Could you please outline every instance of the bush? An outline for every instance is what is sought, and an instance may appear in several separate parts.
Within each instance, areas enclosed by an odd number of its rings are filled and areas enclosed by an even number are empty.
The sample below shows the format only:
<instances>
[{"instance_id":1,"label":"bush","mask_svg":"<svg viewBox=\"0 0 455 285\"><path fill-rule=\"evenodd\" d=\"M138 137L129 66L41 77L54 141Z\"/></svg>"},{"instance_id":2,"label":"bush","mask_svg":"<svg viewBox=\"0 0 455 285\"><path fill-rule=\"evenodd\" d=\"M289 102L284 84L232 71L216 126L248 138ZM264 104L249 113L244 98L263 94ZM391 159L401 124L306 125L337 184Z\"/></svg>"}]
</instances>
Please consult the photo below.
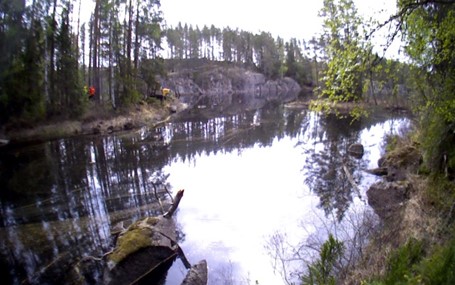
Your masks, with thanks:
<instances>
[{"instance_id":1,"label":"bush","mask_svg":"<svg viewBox=\"0 0 455 285\"><path fill-rule=\"evenodd\" d=\"M320 253L320 258L308 266L308 273L302 277L302 285L308 285L319 284L317 285L335 284L335 267L338 262L342 256L344 249L343 242L336 240L330 233L328 240L322 245Z\"/></svg>"},{"instance_id":2,"label":"bush","mask_svg":"<svg viewBox=\"0 0 455 285\"><path fill-rule=\"evenodd\" d=\"M435 252L428 258L422 261L418 268L421 276L421 278L424 284L455 284L455 238L447 246L441 247L436 248Z\"/></svg>"},{"instance_id":3,"label":"bush","mask_svg":"<svg viewBox=\"0 0 455 285\"><path fill-rule=\"evenodd\" d=\"M390 257L388 261L388 267L387 274L384 280L384 284L388 285L401 284L408 284L409 276L413 276L413 266L421 260L423 256L423 243L414 239L410 239L405 245L397 249Z\"/></svg>"}]
</instances>

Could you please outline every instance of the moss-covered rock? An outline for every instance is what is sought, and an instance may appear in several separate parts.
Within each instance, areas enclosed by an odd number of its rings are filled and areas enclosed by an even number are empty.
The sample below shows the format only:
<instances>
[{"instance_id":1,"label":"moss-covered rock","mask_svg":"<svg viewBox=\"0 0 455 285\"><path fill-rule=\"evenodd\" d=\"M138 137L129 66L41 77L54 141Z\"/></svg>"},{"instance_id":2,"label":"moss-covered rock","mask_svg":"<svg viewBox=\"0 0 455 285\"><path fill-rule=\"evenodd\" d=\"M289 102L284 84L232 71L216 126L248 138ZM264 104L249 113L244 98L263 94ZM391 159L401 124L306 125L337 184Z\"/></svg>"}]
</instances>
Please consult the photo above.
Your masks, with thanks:
<instances>
[{"instance_id":1,"label":"moss-covered rock","mask_svg":"<svg viewBox=\"0 0 455 285\"><path fill-rule=\"evenodd\" d=\"M162 216L150 217L136 222L119 235L114 250L106 256L107 265L104 279L106 284L128 284L132 283L136 280L141 280L141 282L150 282L154 283L158 280L165 278L165 274L177 255L177 249L175 243L176 236L175 231L175 224L171 218L166 218Z\"/></svg>"}]
</instances>

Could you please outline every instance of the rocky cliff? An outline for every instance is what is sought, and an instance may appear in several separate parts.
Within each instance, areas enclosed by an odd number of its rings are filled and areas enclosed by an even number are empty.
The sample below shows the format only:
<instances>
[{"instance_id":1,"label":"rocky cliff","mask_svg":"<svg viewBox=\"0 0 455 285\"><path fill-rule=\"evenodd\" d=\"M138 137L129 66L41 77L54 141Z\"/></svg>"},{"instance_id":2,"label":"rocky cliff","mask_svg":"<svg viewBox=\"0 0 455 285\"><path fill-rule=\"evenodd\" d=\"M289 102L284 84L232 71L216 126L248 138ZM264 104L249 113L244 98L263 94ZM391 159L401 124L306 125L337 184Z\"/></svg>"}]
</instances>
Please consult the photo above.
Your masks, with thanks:
<instances>
[{"instance_id":1,"label":"rocky cliff","mask_svg":"<svg viewBox=\"0 0 455 285\"><path fill-rule=\"evenodd\" d=\"M189 105L189 107L206 108L223 112L237 111L242 110L259 108L271 101L287 102L296 99L301 89L298 83L290 78L284 78L273 80L268 79L262 74L239 67L229 67L221 66L207 65L196 68L185 69L170 73L168 78L161 80L163 86L171 88L180 98L180 101Z\"/></svg>"}]
</instances>

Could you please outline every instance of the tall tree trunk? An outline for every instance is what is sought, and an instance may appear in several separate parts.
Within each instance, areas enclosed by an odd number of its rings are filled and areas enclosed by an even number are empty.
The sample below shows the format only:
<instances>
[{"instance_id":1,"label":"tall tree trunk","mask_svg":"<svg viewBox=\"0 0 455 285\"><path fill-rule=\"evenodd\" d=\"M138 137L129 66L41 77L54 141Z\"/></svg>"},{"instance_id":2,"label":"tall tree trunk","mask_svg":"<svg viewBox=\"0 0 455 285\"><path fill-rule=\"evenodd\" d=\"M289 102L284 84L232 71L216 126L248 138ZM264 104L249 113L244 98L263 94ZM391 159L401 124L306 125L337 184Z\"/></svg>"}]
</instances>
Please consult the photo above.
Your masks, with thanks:
<instances>
[{"instance_id":1,"label":"tall tree trunk","mask_svg":"<svg viewBox=\"0 0 455 285\"><path fill-rule=\"evenodd\" d=\"M79 4L77 20L76 39L76 43L77 47L76 48L77 58L79 59L80 52L79 49L79 44L80 26L80 20L82 0L79 0Z\"/></svg>"},{"instance_id":2,"label":"tall tree trunk","mask_svg":"<svg viewBox=\"0 0 455 285\"><path fill-rule=\"evenodd\" d=\"M375 93L373 79L373 73L374 72L370 71L370 77L369 75L370 83L371 95L373 98L374 102L376 106L378 105Z\"/></svg>"},{"instance_id":3,"label":"tall tree trunk","mask_svg":"<svg viewBox=\"0 0 455 285\"><path fill-rule=\"evenodd\" d=\"M109 56L109 68L108 66L109 74L108 76L109 80L108 82L109 86L109 97L111 98L112 106L115 110L116 106L116 103L114 91L114 52L112 44L110 45L109 46L109 52L108 50ZM109 21L109 41L110 43L114 43L114 25L113 21L115 21L114 16L112 11L110 12Z\"/></svg>"},{"instance_id":4,"label":"tall tree trunk","mask_svg":"<svg viewBox=\"0 0 455 285\"><path fill-rule=\"evenodd\" d=\"M100 9L100 1L102 0L96 0L94 15L93 28L93 42L92 40L93 46L92 60L93 66L92 65L93 71L93 82L92 84L95 88L98 100L98 102L101 102L101 98L100 93L101 95L100 84L100 74L98 58L99 54L99 45L100 29L99 25Z\"/></svg>"},{"instance_id":5,"label":"tall tree trunk","mask_svg":"<svg viewBox=\"0 0 455 285\"><path fill-rule=\"evenodd\" d=\"M140 33L138 32L139 30L139 11L140 1L137 1L136 15L135 30L136 31L135 38L134 57L134 70L137 70L138 68L139 53L140 41Z\"/></svg>"},{"instance_id":6,"label":"tall tree trunk","mask_svg":"<svg viewBox=\"0 0 455 285\"><path fill-rule=\"evenodd\" d=\"M52 110L53 112L55 109L58 101L56 97L57 96L55 88L55 38L57 25L56 20L56 14L57 0L54 0L53 6L53 10L51 18L51 22L50 26L51 30L50 40L49 69L49 92L50 102Z\"/></svg>"},{"instance_id":7,"label":"tall tree trunk","mask_svg":"<svg viewBox=\"0 0 455 285\"><path fill-rule=\"evenodd\" d=\"M131 78L132 78L131 54L132 46L132 35L133 11L132 0L129 0L128 13L128 23L126 41L126 73L124 76L126 83L125 81L124 88L124 92L123 96L127 97L129 102L130 97L130 93L132 86Z\"/></svg>"},{"instance_id":8,"label":"tall tree trunk","mask_svg":"<svg viewBox=\"0 0 455 285\"><path fill-rule=\"evenodd\" d=\"M94 39L93 33L94 29L93 25L93 21L91 22L89 33L89 53L88 60L89 58L88 69L88 85L91 86L93 85L93 64L92 60L93 48L93 37Z\"/></svg>"}]
</instances>

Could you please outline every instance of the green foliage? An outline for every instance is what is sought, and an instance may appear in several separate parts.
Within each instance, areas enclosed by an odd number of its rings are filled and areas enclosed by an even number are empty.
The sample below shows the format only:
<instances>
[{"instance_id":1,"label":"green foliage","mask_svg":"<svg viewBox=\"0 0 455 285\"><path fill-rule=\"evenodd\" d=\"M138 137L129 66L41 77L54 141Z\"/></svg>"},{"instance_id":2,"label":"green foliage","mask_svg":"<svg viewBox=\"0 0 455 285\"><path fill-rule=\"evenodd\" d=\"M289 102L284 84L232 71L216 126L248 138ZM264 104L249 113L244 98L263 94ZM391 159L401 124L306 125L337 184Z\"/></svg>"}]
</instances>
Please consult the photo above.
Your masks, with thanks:
<instances>
[{"instance_id":1,"label":"green foliage","mask_svg":"<svg viewBox=\"0 0 455 285\"><path fill-rule=\"evenodd\" d=\"M427 1L417 4L409 0L400 0L398 4L400 20L403 24L402 31L406 40L406 52L420 70L419 75L421 83L417 85L420 97L415 102L419 105L415 108L421 113L422 137L423 145L425 152L425 160L431 171L436 172L443 172L449 170L450 174L454 173L453 166L455 166L455 92L455 42L455 1Z\"/></svg>"},{"instance_id":2,"label":"green foliage","mask_svg":"<svg viewBox=\"0 0 455 285\"><path fill-rule=\"evenodd\" d=\"M423 260L417 267L421 279L423 284L455 284L455 239L453 239L448 245L444 246L438 246L435 250L433 254L429 257Z\"/></svg>"},{"instance_id":3,"label":"green foliage","mask_svg":"<svg viewBox=\"0 0 455 285\"><path fill-rule=\"evenodd\" d=\"M388 261L388 270L383 278L379 280L373 280L369 282L361 282L364 284L377 285L381 284L385 285L406 284L426 284L430 285L455 284L455 239L453 239L443 246L437 245L433 250L432 254L426 257L423 256L424 251L422 242L411 239L408 243L396 250L391 256Z\"/></svg>"},{"instance_id":4,"label":"green foliage","mask_svg":"<svg viewBox=\"0 0 455 285\"><path fill-rule=\"evenodd\" d=\"M352 0L325 0L321 13L323 20L324 34L323 38L325 42L324 50L327 57L327 69L323 71L323 75L324 87L320 96L328 99L333 102L357 102L362 98L363 84L363 74L366 69L365 65L368 49L368 45L363 39L364 32L361 28L362 18L357 14L357 10Z\"/></svg>"},{"instance_id":5,"label":"green foliage","mask_svg":"<svg viewBox=\"0 0 455 285\"><path fill-rule=\"evenodd\" d=\"M389 134L391 135L387 135L385 139L386 147L386 153L390 153L391 152L397 147L399 142L400 136L396 134Z\"/></svg>"},{"instance_id":6,"label":"green foliage","mask_svg":"<svg viewBox=\"0 0 455 285\"><path fill-rule=\"evenodd\" d=\"M94 11L83 11L91 14L90 23L83 23L75 33L71 18L79 25L79 15L74 12L82 2L66 1L49 1L45 0L27 1L6 0L0 2L0 87L0 123L32 124L47 117L57 116L66 117L78 117L83 113L88 103L87 96L81 86L88 85L96 87L95 101L101 104L110 101L115 107L117 102L136 103L140 98L140 91L144 83L138 75L141 59L156 59L161 45L162 34L161 27L162 18L159 0L121 2L125 9L119 9L119 2L115 0L103 0L95 1ZM159 72L158 68L147 70L144 80L148 80ZM82 69L78 66L81 59ZM89 55L91 59L85 64Z\"/></svg>"},{"instance_id":7,"label":"green foliage","mask_svg":"<svg viewBox=\"0 0 455 285\"><path fill-rule=\"evenodd\" d=\"M310 60L301 54L306 45L295 39L285 42L281 37L273 38L271 34L267 32L262 32L257 34L228 27L221 29L214 26L209 27L205 26L201 30L197 27L187 24L183 25L180 23L175 27L169 27L164 32L168 44L170 49L170 55L171 59L205 59L216 61L234 62L251 68L255 68L269 78L275 79L283 76L283 75L291 77L301 84L308 85L312 85ZM223 52L214 52L221 49Z\"/></svg>"},{"instance_id":8,"label":"green foliage","mask_svg":"<svg viewBox=\"0 0 455 285\"><path fill-rule=\"evenodd\" d=\"M308 266L308 270L307 274L302 277L302 285L312 285L316 284L320 285L335 284L335 266L339 261L343 253L344 249L343 243L337 240L330 234L327 240L321 247L320 255L319 259Z\"/></svg>"},{"instance_id":9,"label":"green foliage","mask_svg":"<svg viewBox=\"0 0 455 285\"><path fill-rule=\"evenodd\" d=\"M439 215L444 218L444 222L448 223L452 223L453 218L455 214L453 210L455 203L455 185L450 181L444 175L432 172L429 178L431 182L426 190L425 196L427 203L431 205L440 213ZM444 231L450 230L450 228L444 227L440 229ZM443 234L448 234L447 232L443 232Z\"/></svg>"},{"instance_id":10,"label":"green foliage","mask_svg":"<svg viewBox=\"0 0 455 285\"><path fill-rule=\"evenodd\" d=\"M69 19L70 13L69 9L63 9L62 14L62 20L60 30L57 36L59 53L57 54L56 69L56 94L51 95L54 97L53 103L58 103L56 107L65 109L70 117L77 117L83 114L84 108L84 98L83 89L78 70L79 69L77 57L77 50L73 47L75 46L71 36L70 20Z\"/></svg>"},{"instance_id":11,"label":"green foliage","mask_svg":"<svg viewBox=\"0 0 455 285\"><path fill-rule=\"evenodd\" d=\"M419 262L422 259L424 251L423 250L423 243L414 239L410 239L405 245L397 249L390 257L388 261L388 267L387 274L384 280L384 284L388 285L401 284L407 284L407 278L414 273L413 266Z\"/></svg>"},{"instance_id":12,"label":"green foliage","mask_svg":"<svg viewBox=\"0 0 455 285\"><path fill-rule=\"evenodd\" d=\"M455 141L455 122L450 124L449 124L439 115L432 113L432 116L422 116L422 125L425 126L421 130L420 140L424 150L424 160L428 167L434 172L448 172L452 173L455 169L455 149L454 145Z\"/></svg>"},{"instance_id":13,"label":"green foliage","mask_svg":"<svg viewBox=\"0 0 455 285\"><path fill-rule=\"evenodd\" d=\"M301 85L310 86L314 84L313 79L310 72L312 67L309 59L303 56L301 49L300 49L297 41L294 37L289 43L285 43L285 48L284 46L286 56L285 56L284 72L283 72L285 76L290 77L297 81Z\"/></svg>"}]
</instances>

